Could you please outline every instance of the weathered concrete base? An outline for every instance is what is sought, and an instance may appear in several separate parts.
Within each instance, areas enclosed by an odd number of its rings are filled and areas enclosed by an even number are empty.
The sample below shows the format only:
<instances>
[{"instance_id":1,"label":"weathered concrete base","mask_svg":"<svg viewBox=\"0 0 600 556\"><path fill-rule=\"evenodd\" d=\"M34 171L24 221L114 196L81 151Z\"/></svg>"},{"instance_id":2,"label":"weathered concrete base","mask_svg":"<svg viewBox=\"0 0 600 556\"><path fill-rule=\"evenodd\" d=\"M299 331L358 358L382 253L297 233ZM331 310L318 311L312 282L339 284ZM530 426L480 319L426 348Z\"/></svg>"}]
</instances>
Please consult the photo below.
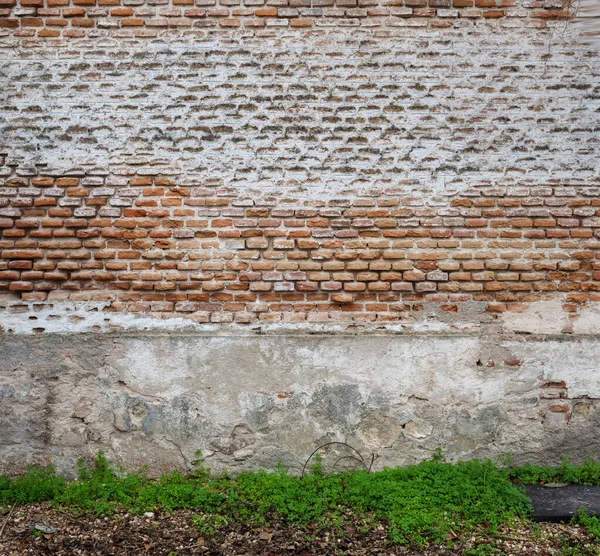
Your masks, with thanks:
<instances>
[{"instance_id":1,"label":"weathered concrete base","mask_svg":"<svg viewBox=\"0 0 600 556\"><path fill-rule=\"evenodd\" d=\"M132 471L145 464L153 471L188 467L200 448L209 467L237 470L274 467L279 460L297 472L314 448L330 440L346 441L365 454L376 453L375 467L409 464L429 458L438 446L452 459L497 456L511 451L517 461L558 462L564 454L575 461L600 453L600 337L583 335L457 334L253 334L149 333L137 332L129 334L81 334L5 335L0 341L0 472L17 473L30 463L53 464L63 473L73 472L77 457L92 458L98 450L104 450L109 459Z\"/></svg>"}]
</instances>

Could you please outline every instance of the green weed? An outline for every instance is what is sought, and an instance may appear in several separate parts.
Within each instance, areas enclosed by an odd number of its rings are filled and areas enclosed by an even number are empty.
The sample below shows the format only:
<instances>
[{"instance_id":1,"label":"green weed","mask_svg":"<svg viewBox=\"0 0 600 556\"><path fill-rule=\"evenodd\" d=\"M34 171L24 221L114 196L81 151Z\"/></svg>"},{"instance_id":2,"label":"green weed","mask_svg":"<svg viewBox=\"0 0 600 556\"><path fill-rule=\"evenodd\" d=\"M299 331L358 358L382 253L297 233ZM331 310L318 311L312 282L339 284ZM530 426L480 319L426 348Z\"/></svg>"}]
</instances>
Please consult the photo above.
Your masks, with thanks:
<instances>
[{"instance_id":1,"label":"green weed","mask_svg":"<svg viewBox=\"0 0 600 556\"><path fill-rule=\"evenodd\" d=\"M281 465L272 474L264 471L240 474L236 477L214 476L204 467L199 453L193 472L186 476L178 472L165 474L157 480L150 480L145 473L122 473L112 468L102 453L89 468L80 462L78 480L68 482L54 474L52 469L33 468L21 477L0 479L0 503L5 505L47 501L76 510L109 516L120 508L138 514L159 509L168 512L180 509L191 509L200 512L193 521L200 531L210 535L236 521L264 527L273 519L300 526L311 524L341 530L349 515L362 518L362 529L367 530L382 522L389 526L391 540L396 543L425 545L428 541L443 542L450 530L465 530L484 522L492 530L508 518L527 515L530 509L525 495L508 480L505 472L490 461L474 461L455 464L443 463L443 455L439 450L432 461L405 468L389 469L374 473L361 470L325 475L318 457L312 467L312 473L301 478L289 475Z\"/></svg>"},{"instance_id":2,"label":"green weed","mask_svg":"<svg viewBox=\"0 0 600 556\"><path fill-rule=\"evenodd\" d=\"M213 535L218 531L225 528L229 524L230 520L225 516L218 514L203 514L199 515L193 515L192 522L199 532L205 535Z\"/></svg>"},{"instance_id":3,"label":"green weed","mask_svg":"<svg viewBox=\"0 0 600 556\"><path fill-rule=\"evenodd\" d=\"M471 548L464 549L463 554L470 556L503 556L505 553L501 550L488 544L481 544Z\"/></svg>"},{"instance_id":4,"label":"green weed","mask_svg":"<svg viewBox=\"0 0 600 556\"><path fill-rule=\"evenodd\" d=\"M56 475L53 467L43 468L37 466L28 468L26 474L9 479L4 476L0 476L0 504L5 505L11 505L15 504L20 505L38 502L44 500L52 500L58 497L65 489L67 484L64 478Z\"/></svg>"},{"instance_id":5,"label":"green weed","mask_svg":"<svg viewBox=\"0 0 600 556\"><path fill-rule=\"evenodd\" d=\"M597 517L588 515L584 508L581 508L578 513L573 519L574 522L584 526L590 536L596 540L600 540L600 519Z\"/></svg>"},{"instance_id":6,"label":"green weed","mask_svg":"<svg viewBox=\"0 0 600 556\"><path fill-rule=\"evenodd\" d=\"M551 483L559 483L589 485L600 485L600 462L590 458L580 465L573 465L569 463L567 458L564 458L562 464L556 467L527 464L526 465L508 470L511 479L526 484Z\"/></svg>"},{"instance_id":7,"label":"green weed","mask_svg":"<svg viewBox=\"0 0 600 556\"><path fill-rule=\"evenodd\" d=\"M52 468L30 467L24 475L10 478L0 475L0 511L18 505L47 501L77 512L106 515L122 510L139 515L149 511L172 511L186 509L198 512L192 521L202 534L213 534L236 523L265 528L273 521L310 528L314 531L332 529L341 535L350 524L363 534L382 524L388 527L391 542L423 546L429 543L452 543L457 530L464 537L482 529L493 536L499 526L528 516L531 510L529 500L515 483L559 482L578 484L600 484L600 463L589 460L575 467L566 460L558 467L526 465L516 468L509 457L501 461L511 467L500 467L497 462L476 460L454 464L446 463L442 450L435 450L430 461L404 468L388 469L373 473L363 470L326 474L320 459L316 456L308 474L303 477L291 476L281 464L272 472L246 472L233 477L226 474L214 475L204 466L201 453L197 452L191 473L172 472L151 480L145 472L125 473L112 467L101 452L90 466L80 462L77 480L68 481L57 475ZM581 512L576 519L595 539L600 539L600 520ZM491 542L483 542L471 547L471 555L500 554Z\"/></svg>"}]
</instances>

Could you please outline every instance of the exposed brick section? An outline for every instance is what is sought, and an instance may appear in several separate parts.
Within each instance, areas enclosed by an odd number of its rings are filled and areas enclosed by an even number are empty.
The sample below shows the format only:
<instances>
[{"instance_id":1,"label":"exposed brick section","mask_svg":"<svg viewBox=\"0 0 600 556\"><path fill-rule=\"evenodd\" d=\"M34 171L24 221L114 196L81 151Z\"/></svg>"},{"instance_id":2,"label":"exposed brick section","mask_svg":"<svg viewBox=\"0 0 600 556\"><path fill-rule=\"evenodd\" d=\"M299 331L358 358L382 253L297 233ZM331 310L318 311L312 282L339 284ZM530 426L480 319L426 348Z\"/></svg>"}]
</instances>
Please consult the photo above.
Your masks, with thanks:
<instances>
[{"instance_id":1,"label":"exposed brick section","mask_svg":"<svg viewBox=\"0 0 600 556\"><path fill-rule=\"evenodd\" d=\"M123 0L0 0L0 31L20 37L49 38L116 35L151 38L168 29L257 28L365 27L371 28L422 27L442 28L450 27L456 22L472 22L502 19L514 24L543 28L548 21L568 19L571 15L566 8L566 0L547 1L515 0L168 0L157 2L130 2Z\"/></svg>"},{"instance_id":2,"label":"exposed brick section","mask_svg":"<svg viewBox=\"0 0 600 556\"><path fill-rule=\"evenodd\" d=\"M399 195L335 197L325 201L270 197L253 200L242 194L233 194L213 184L190 186L169 175L144 175L146 167L130 178L93 175L54 178L43 174L27 176L11 171L0 191L0 225L1 229L0 290L16 292L25 300L63 299L111 301L114 310L193 313L198 322L255 322L304 321L399 322L429 301L444 304L442 310L452 312L459 303L471 300L487 302L490 313L523 309L523 305L560 292L574 306L589 300L600 301L600 188L583 186L478 188L451 198L446 206L433 207Z\"/></svg>"},{"instance_id":3,"label":"exposed brick section","mask_svg":"<svg viewBox=\"0 0 600 556\"><path fill-rule=\"evenodd\" d=\"M553 34L537 25L557 3L462 0L447 6L418 0L368 7L340 0L336 6L209 4L135 5L54 2L44 5L9 5L11 22L19 12L19 27L6 26L0 48L6 102L0 102L0 298L50 303L59 299L107 301L109 311L189 316L201 323L311 322L390 323L407 321L433 305L450 320L477 301L488 319L504 312L525 310L532 302L558 297L566 314L577 313L583 303L600 301L600 158L597 130L600 126L600 73L598 56L574 40L547 45ZM320 29L324 9L336 10L373 24L374 29ZM396 10L404 22L435 22L434 27L380 29L369 10ZM162 30L163 37L147 42L156 16L179 28ZM104 9L119 24L102 30L91 10ZM271 21L289 23L296 29L261 29ZM195 21L221 21L215 29L201 30ZM475 21L468 10L489 11ZM36 39L42 30L55 42ZM117 40L149 32L138 40Z\"/></svg>"}]
</instances>

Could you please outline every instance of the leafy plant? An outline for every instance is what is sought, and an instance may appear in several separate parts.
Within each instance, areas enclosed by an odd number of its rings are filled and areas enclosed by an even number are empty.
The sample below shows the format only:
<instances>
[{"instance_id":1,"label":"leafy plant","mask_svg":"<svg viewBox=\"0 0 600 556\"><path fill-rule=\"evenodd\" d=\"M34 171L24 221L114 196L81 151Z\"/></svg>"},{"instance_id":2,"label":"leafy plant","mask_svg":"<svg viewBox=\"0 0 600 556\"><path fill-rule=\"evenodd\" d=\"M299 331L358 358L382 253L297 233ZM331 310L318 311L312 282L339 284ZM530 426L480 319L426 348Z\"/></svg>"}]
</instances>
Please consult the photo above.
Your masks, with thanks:
<instances>
[{"instance_id":1,"label":"leafy plant","mask_svg":"<svg viewBox=\"0 0 600 556\"><path fill-rule=\"evenodd\" d=\"M446 459L445 455L440 447L437 447L432 454L431 461L435 463L443 463L447 460Z\"/></svg>"},{"instance_id":2,"label":"leafy plant","mask_svg":"<svg viewBox=\"0 0 600 556\"><path fill-rule=\"evenodd\" d=\"M9 479L4 476L0 476L0 504L7 505L15 504L19 505L54 499L62 493L66 487L66 483L65 479L55 474L55 471L53 467L44 468L37 466L28 467L26 474Z\"/></svg>"},{"instance_id":3,"label":"leafy plant","mask_svg":"<svg viewBox=\"0 0 600 556\"><path fill-rule=\"evenodd\" d=\"M541 466L528 464L509 470L509 477L513 480L526 484L551 483L559 483L589 485L600 485L600 463L592 458L587 459L580 465L573 465L569 463L567 458L564 458L561 465L557 467L547 466Z\"/></svg>"},{"instance_id":4,"label":"leafy plant","mask_svg":"<svg viewBox=\"0 0 600 556\"><path fill-rule=\"evenodd\" d=\"M579 524L585 527L590 536L596 540L600 540L600 520L598 517L589 515L584 508L580 508L579 512L573 519L574 522Z\"/></svg>"},{"instance_id":5,"label":"leafy plant","mask_svg":"<svg viewBox=\"0 0 600 556\"><path fill-rule=\"evenodd\" d=\"M212 535L219 530L225 528L229 523L229 519L225 516L218 514L203 514L199 515L194 515L192 519L193 525L197 528L200 533L207 535Z\"/></svg>"},{"instance_id":6,"label":"leafy plant","mask_svg":"<svg viewBox=\"0 0 600 556\"><path fill-rule=\"evenodd\" d=\"M167 473L156 479L150 479L145 472L125 473L113 468L101 452L90 466L80 461L78 479L68 482L52 470L33 467L20 477L0 477L0 507L45 501L80 512L106 516L121 510L139 515L149 511L173 512L184 508L196 512L193 522L202 534L214 534L237 523L263 527L274 521L305 527L312 531L329 527L341 535L350 521L362 534L381 524L387 526L391 542L424 546L430 542L451 544L457 530L463 536L482 529L491 535L503 524L527 517L531 510L529 501L520 488L512 482L570 482L576 484L600 484L600 463L590 460L579 466L571 465L565 460L560 467L532 466L504 468L489 460L446 464L442 450L436 450L431 461L417 465L374 472L364 469L335 473L324 473L318 457L314 461L310 473L302 477L292 476L281 464L272 472L261 471L241 473L235 477L213 474L204 466L201 454L197 453L193 470L187 475L177 472ZM593 535L600 539L600 524L597 518L581 513L577 519ZM484 544L470 547L472 554L491 554L493 547Z\"/></svg>"}]
</instances>

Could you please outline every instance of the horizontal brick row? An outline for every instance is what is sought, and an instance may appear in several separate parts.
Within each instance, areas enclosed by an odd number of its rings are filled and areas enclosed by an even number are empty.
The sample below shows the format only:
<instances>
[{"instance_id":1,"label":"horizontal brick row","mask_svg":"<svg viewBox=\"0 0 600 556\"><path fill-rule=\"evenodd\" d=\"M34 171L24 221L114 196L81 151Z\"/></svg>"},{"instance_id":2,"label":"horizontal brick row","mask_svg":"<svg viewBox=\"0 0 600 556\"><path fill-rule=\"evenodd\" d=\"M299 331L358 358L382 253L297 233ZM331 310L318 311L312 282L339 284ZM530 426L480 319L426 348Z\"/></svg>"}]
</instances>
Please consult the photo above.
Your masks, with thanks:
<instances>
[{"instance_id":1,"label":"horizontal brick row","mask_svg":"<svg viewBox=\"0 0 600 556\"><path fill-rule=\"evenodd\" d=\"M268 27L360 26L375 27L415 26L451 27L453 20L527 20L527 26L543 28L548 20L568 19L571 15L563 1L499 0L159 0L147 4L142 0L0 0L0 34L12 34L23 37L81 37L91 33L113 33L143 37L155 37L161 29L186 29L214 27L226 28L245 27L253 28Z\"/></svg>"}]
</instances>

